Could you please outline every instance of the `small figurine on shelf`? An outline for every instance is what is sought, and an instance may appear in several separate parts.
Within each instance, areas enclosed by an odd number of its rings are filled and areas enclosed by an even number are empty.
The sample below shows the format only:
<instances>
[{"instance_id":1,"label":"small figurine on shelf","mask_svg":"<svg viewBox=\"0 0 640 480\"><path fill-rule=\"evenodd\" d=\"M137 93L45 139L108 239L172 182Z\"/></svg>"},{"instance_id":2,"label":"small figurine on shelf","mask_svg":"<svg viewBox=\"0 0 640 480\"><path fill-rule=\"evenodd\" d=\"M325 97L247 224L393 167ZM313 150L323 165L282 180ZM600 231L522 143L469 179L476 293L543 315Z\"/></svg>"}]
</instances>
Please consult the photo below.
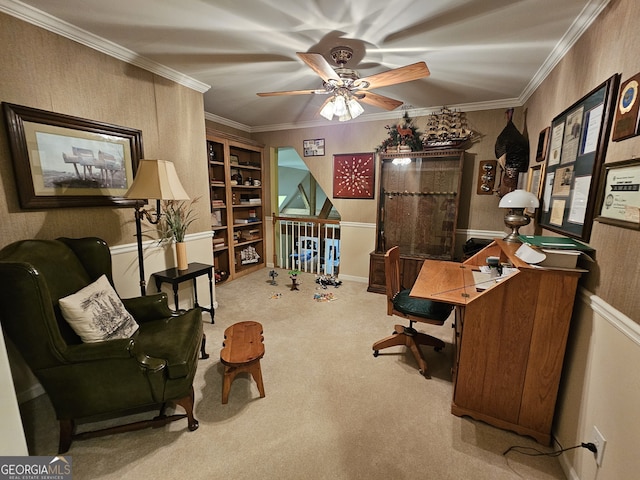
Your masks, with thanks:
<instances>
[{"instance_id":1,"label":"small figurine on shelf","mask_svg":"<svg viewBox=\"0 0 640 480\"><path fill-rule=\"evenodd\" d=\"M299 286L297 275L301 272L298 270L292 270L288 272L290 276L291 281L292 279L291 291L298 290L298 284Z\"/></svg>"},{"instance_id":2,"label":"small figurine on shelf","mask_svg":"<svg viewBox=\"0 0 640 480\"><path fill-rule=\"evenodd\" d=\"M275 270L271 270L269 273L270 279L271 277L270 284L276 287L277 283L274 278L278 276L278 274Z\"/></svg>"}]
</instances>

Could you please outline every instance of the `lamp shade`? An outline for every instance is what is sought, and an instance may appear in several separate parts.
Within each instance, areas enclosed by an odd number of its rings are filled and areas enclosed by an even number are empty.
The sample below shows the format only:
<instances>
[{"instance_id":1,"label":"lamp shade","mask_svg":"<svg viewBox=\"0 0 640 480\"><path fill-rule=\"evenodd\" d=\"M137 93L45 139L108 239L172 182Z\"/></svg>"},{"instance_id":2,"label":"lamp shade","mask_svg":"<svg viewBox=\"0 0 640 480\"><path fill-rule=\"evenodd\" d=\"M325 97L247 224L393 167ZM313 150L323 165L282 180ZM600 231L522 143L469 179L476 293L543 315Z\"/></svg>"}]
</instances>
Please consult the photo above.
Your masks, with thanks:
<instances>
[{"instance_id":1,"label":"lamp shade","mask_svg":"<svg viewBox=\"0 0 640 480\"><path fill-rule=\"evenodd\" d=\"M499 203L499 208L539 208L539 199L532 193L521 189L517 189L503 196Z\"/></svg>"},{"instance_id":2,"label":"lamp shade","mask_svg":"<svg viewBox=\"0 0 640 480\"><path fill-rule=\"evenodd\" d=\"M150 159L141 159L132 185L125 194L125 198L138 199L177 200L189 200L189 196L186 192L181 184L176 172L174 164L170 161Z\"/></svg>"},{"instance_id":3,"label":"lamp shade","mask_svg":"<svg viewBox=\"0 0 640 480\"><path fill-rule=\"evenodd\" d=\"M320 115L327 119L327 120L331 120L333 118L335 109L334 106L333 99L327 101L323 107L320 112Z\"/></svg>"}]
</instances>

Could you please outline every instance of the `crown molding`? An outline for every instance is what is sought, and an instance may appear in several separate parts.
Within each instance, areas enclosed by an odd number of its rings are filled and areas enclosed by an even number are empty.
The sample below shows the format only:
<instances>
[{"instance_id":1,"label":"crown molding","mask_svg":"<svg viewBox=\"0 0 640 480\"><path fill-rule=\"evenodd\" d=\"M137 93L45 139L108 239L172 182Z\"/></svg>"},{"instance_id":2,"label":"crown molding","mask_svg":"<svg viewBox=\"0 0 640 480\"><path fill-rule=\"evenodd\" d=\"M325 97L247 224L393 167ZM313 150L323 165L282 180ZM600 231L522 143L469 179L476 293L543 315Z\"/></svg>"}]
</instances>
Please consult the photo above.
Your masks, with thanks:
<instances>
[{"instance_id":1,"label":"crown molding","mask_svg":"<svg viewBox=\"0 0 640 480\"><path fill-rule=\"evenodd\" d=\"M373 114L363 114L356 118L349 121L348 124L390 120L396 121L403 116L405 111L415 118L439 112L443 106L436 106L438 107L402 109ZM450 108L466 112L508 108L522 106L521 101L517 98L510 98L484 102L463 104L445 105ZM314 128L332 126L338 123L336 121L321 120L284 124L278 124L249 127L245 126L248 133L253 133L284 130L288 130L304 128Z\"/></svg>"},{"instance_id":2,"label":"crown molding","mask_svg":"<svg viewBox=\"0 0 640 480\"><path fill-rule=\"evenodd\" d=\"M138 54L112 42L50 15L16 0L0 0L0 11L14 17L69 39L105 54L163 77L201 93L208 91L211 87L206 84Z\"/></svg>"},{"instance_id":3,"label":"crown molding","mask_svg":"<svg viewBox=\"0 0 640 480\"><path fill-rule=\"evenodd\" d=\"M208 85L105 39L16 0L0 0L0 11L79 43L95 50L163 77L201 93L208 91L212 87ZM466 112L523 106L530 97L608 4L611 0L592 0L584 8L518 98L506 99L468 104L446 105ZM294 129L323 127L335 124L321 119L308 122L254 126L249 126L205 111L205 119L249 133L253 133ZM349 123L355 123L391 120L397 120L400 110L375 114L364 114ZM414 116L425 116L438 111L440 107L434 108L406 109Z\"/></svg>"},{"instance_id":4,"label":"crown molding","mask_svg":"<svg viewBox=\"0 0 640 480\"><path fill-rule=\"evenodd\" d=\"M232 128L240 130L249 133L253 132L250 126L216 115L205 111L205 120L209 120L220 124L228 126Z\"/></svg>"},{"instance_id":5,"label":"crown molding","mask_svg":"<svg viewBox=\"0 0 640 480\"><path fill-rule=\"evenodd\" d=\"M586 5L562 38L558 42L550 54L520 95L519 100L520 105L524 105L531 96L583 34L587 30L602 11L610 2L610 0L592 0Z\"/></svg>"}]
</instances>

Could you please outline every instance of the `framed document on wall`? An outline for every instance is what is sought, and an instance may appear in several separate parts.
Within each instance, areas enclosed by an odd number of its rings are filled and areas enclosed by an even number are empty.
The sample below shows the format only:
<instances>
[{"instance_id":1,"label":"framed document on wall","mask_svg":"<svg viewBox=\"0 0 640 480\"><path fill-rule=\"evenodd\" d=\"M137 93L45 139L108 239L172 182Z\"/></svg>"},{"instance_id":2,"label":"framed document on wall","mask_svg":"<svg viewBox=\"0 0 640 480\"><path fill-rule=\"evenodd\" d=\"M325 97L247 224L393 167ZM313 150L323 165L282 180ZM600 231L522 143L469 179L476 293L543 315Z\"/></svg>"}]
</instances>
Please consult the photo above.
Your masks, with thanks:
<instances>
[{"instance_id":1,"label":"framed document on wall","mask_svg":"<svg viewBox=\"0 0 640 480\"><path fill-rule=\"evenodd\" d=\"M596 218L597 221L626 228L640 230L640 159L631 159L618 162L608 163L603 166L603 179L598 198L599 214Z\"/></svg>"},{"instance_id":2,"label":"framed document on wall","mask_svg":"<svg viewBox=\"0 0 640 480\"><path fill-rule=\"evenodd\" d=\"M553 119L550 131L550 146L543 179L539 224L546 229L587 242L590 237L601 170L610 134L614 107L620 75L615 74Z\"/></svg>"}]
</instances>

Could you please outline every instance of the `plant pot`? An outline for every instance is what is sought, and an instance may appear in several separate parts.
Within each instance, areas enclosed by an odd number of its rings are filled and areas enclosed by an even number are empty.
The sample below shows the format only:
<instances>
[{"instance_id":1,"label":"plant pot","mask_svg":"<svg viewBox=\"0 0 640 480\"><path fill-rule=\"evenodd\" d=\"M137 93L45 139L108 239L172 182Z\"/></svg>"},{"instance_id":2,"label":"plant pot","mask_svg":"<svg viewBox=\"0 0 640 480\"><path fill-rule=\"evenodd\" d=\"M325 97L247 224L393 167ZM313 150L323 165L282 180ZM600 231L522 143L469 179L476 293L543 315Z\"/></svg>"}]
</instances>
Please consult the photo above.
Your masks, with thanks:
<instances>
[{"instance_id":1,"label":"plant pot","mask_svg":"<svg viewBox=\"0 0 640 480\"><path fill-rule=\"evenodd\" d=\"M175 245L176 254L177 262L177 266L178 270L188 270L188 264L186 247L186 243L182 242L176 242Z\"/></svg>"}]
</instances>

